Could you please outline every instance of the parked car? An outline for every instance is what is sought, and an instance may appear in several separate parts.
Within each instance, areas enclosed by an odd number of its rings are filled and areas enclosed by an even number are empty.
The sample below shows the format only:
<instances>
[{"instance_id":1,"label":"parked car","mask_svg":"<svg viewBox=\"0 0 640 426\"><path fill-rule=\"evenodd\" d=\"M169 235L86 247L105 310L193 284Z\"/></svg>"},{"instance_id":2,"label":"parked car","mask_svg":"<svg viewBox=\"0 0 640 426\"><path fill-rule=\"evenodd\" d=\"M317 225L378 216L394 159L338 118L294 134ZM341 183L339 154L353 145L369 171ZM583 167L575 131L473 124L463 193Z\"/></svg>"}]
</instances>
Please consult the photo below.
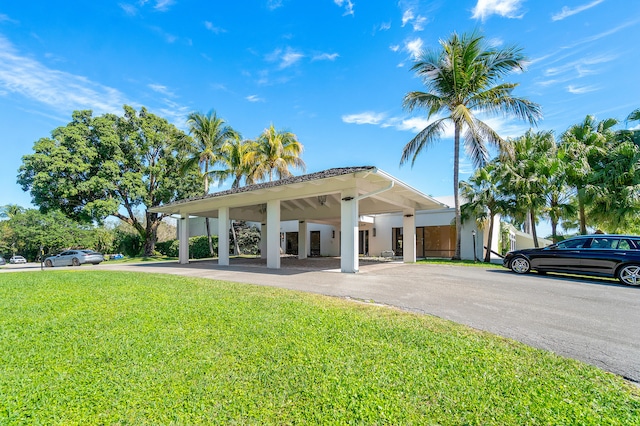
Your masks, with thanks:
<instances>
[{"instance_id":1,"label":"parked car","mask_svg":"<svg viewBox=\"0 0 640 426\"><path fill-rule=\"evenodd\" d=\"M518 250L507 253L503 260L503 266L519 274L524 274L534 270L542 274L549 272L556 272L595 276L618 278L623 284L632 285L640 285L640 236L596 234L571 238L544 248L539 248Z\"/></svg>"},{"instance_id":2,"label":"parked car","mask_svg":"<svg viewBox=\"0 0 640 426\"><path fill-rule=\"evenodd\" d=\"M6 262L4 258L0 256L0 266L2 265L6 265Z\"/></svg>"},{"instance_id":3,"label":"parked car","mask_svg":"<svg viewBox=\"0 0 640 426\"><path fill-rule=\"evenodd\" d=\"M27 263L27 261L23 256L15 255L10 258L10 263L12 264L16 264Z\"/></svg>"},{"instance_id":4,"label":"parked car","mask_svg":"<svg viewBox=\"0 0 640 426\"><path fill-rule=\"evenodd\" d=\"M44 262L46 267L61 266L78 266L87 263L94 264L98 264L105 260L102 254L91 250L67 250L55 256L47 257Z\"/></svg>"}]
</instances>

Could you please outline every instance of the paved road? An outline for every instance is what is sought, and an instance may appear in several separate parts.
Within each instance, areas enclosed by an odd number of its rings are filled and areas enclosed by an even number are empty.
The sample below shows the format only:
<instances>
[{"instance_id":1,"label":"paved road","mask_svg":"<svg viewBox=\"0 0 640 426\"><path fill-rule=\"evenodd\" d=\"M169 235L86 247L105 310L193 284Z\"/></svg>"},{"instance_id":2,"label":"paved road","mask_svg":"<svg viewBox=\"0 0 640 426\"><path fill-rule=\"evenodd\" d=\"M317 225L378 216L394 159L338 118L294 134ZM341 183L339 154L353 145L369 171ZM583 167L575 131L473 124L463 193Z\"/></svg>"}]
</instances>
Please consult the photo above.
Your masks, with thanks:
<instances>
[{"instance_id":1,"label":"paved road","mask_svg":"<svg viewBox=\"0 0 640 426\"><path fill-rule=\"evenodd\" d=\"M517 276L504 269L487 269L451 266L390 264L361 265L361 272L357 274L341 274L334 270L282 269L277 271L255 266L240 266L220 267L210 261L181 265L175 263L147 264L134 266L102 264L98 266L85 268L132 270L186 275L279 287L334 296L374 301L412 311L434 315L517 340L535 347L552 351L563 356L581 360L622 376L636 384L640 383L640 287L623 286L611 281L585 278L577 279L548 275L543 277L535 274Z\"/></svg>"}]
</instances>

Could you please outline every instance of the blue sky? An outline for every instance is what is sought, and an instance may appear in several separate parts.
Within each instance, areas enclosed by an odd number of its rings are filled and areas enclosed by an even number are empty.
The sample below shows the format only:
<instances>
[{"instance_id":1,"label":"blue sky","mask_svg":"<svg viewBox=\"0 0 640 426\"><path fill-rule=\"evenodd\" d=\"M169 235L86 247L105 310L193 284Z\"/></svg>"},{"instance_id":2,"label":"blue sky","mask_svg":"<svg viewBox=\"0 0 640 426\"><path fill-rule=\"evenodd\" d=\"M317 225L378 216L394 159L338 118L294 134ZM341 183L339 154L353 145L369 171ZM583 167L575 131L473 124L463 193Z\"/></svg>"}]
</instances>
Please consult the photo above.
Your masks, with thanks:
<instances>
[{"instance_id":1,"label":"blue sky","mask_svg":"<svg viewBox=\"0 0 640 426\"><path fill-rule=\"evenodd\" d=\"M341 166L374 165L433 197L452 194L452 142L449 136L422 154L414 166L398 166L403 146L427 123L422 110L410 114L402 109L402 98L407 92L424 88L409 70L420 49L438 48L438 40L457 32L481 31L490 43L500 46L515 44L523 48L529 62L526 73L510 75L509 81L521 83L514 93L541 104L545 115L538 128L560 133L589 114L623 120L633 109L640 107L639 65L640 55L640 2L625 0L558 0L554 1L512 0L411 0L389 1L367 0L248 0L238 1L144 0L100 1L38 0L29 2L0 2L0 188L0 206L11 203L29 207L31 198L15 183L22 156L32 152L33 143L69 121L73 110L92 109L96 115L108 112L122 113L122 105L144 106L185 130L185 116L192 111L208 112L213 109L246 138L255 138L269 125L294 132L303 144L308 173ZM496 116L488 120L504 137L519 136L529 128L524 122ZM469 160L462 159L462 179L472 171Z\"/></svg>"}]
</instances>

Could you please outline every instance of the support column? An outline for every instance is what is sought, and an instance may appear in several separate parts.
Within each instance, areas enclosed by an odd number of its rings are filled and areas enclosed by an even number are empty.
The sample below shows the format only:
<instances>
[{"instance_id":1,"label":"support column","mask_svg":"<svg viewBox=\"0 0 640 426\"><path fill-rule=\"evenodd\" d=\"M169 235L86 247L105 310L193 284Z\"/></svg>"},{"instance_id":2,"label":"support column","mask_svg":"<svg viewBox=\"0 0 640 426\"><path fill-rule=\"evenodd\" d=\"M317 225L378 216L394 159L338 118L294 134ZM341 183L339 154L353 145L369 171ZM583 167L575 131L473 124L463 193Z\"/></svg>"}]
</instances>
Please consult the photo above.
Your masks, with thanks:
<instances>
[{"instance_id":1,"label":"support column","mask_svg":"<svg viewBox=\"0 0 640 426\"><path fill-rule=\"evenodd\" d=\"M403 263L416 263L416 239L415 216L415 209L408 209L403 212Z\"/></svg>"},{"instance_id":2,"label":"support column","mask_svg":"<svg viewBox=\"0 0 640 426\"><path fill-rule=\"evenodd\" d=\"M307 243L308 237L307 239L308 230L307 221L299 221L298 226L298 259L306 259L308 251L307 250Z\"/></svg>"},{"instance_id":3,"label":"support column","mask_svg":"<svg viewBox=\"0 0 640 426\"><path fill-rule=\"evenodd\" d=\"M221 207L218 211L218 265L229 266L229 207Z\"/></svg>"},{"instance_id":4,"label":"support column","mask_svg":"<svg viewBox=\"0 0 640 426\"><path fill-rule=\"evenodd\" d=\"M179 234L179 264L189 264L189 218L188 214L183 214L180 219Z\"/></svg>"},{"instance_id":5,"label":"support column","mask_svg":"<svg viewBox=\"0 0 640 426\"><path fill-rule=\"evenodd\" d=\"M358 246L358 211L357 188L352 188L341 193L341 251L341 272L350 273L357 273L359 269Z\"/></svg>"},{"instance_id":6,"label":"support column","mask_svg":"<svg viewBox=\"0 0 640 426\"><path fill-rule=\"evenodd\" d=\"M280 200L269 200L267 203L267 268L278 269L280 268Z\"/></svg>"}]
</instances>

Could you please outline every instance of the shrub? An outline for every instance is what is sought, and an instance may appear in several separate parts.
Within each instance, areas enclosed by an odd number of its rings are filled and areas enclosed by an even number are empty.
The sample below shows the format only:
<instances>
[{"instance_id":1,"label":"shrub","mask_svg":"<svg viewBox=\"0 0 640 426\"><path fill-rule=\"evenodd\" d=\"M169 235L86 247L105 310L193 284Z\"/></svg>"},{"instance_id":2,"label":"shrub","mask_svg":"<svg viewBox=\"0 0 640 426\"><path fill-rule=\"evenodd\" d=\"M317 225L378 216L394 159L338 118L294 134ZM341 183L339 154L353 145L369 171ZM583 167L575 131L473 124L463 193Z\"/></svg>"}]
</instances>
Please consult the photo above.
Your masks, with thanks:
<instances>
[{"instance_id":1,"label":"shrub","mask_svg":"<svg viewBox=\"0 0 640 426\"><path fill-rule=\"evenodd\" d=\"M156 250L160 253L165 256L172 257L179 257L179 240L169 240L171 241L160 242L156 244Z\"/></svg>"},{"instance_id":2,"label":"shrub","mask_svg":"<svg viewBox=\"0 0 640 426\"><path fill-rule=\"evenodd\" d=\"M211 257L209 250L208 240L207 236L197 236L189 238L189 244L190 258L195 259L207 258ZM217 254L218 244L218 236L212 236L212 240L214 252L214 256L218 255Z\"/></svg>"}]
</instances>

